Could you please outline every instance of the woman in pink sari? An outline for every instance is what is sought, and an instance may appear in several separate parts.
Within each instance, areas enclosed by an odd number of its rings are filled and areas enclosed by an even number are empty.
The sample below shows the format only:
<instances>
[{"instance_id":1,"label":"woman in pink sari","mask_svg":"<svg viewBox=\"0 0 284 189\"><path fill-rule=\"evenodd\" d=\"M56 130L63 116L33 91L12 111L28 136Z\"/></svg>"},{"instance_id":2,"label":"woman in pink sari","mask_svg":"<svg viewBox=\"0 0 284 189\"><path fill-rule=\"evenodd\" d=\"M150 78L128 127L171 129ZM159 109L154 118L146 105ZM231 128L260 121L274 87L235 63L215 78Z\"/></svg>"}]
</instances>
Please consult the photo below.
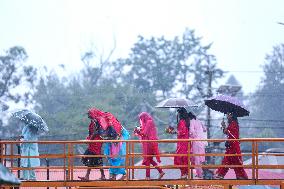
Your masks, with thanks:
<instances>
[{"instance_id":1,"label":"woman in pink sari","mask_svg":"<svg viewBox=\"0 0 284 189\"><path fill-rule=\"evenodd\" d=\"M204 134L206 134L206 129L203 125L200 120L197 119L195 115L190 112L189 111L190 125L190 129L191 137L194 139L206 139L206 138ZM193 141L192 144L192 149L191 149L193 154L205 154L205 147L207 144L207 142L205 141ZM194 165L200 165L204 163L205 161L205 156L192 156L191 163ZM203 172L201 167L197 167L195 168L196 172L196 177L201 178L203 177Z\"/></svg>"},{"instance_id":2,"label":"woman in pink sari","mask_svg":"<svg viewBox=\"0 0 284 189\"><path fill-rule=\"evenodd\" d=\"M142 112L139 116L140 124L140 129L135 129L133 133L139 136L141 140L158 140L156 125L155 125L154 121L150 115L146 112ZM158 142L142 142L143 155L151 155L155 155L156 159L160 164L161 161L159 155ZM150 169L149 167L151 163L158 170L159 174L160 174L158 179L161 179L164 175L165 174L162 170L161 168L157 167L157 163L154 161L153 156L151 157L146 157L144 156L142 164L146 166L147 166L146 171L146 180L150 180Z\"/></svg>"},{"instance_id":3,"label":"woman in pink sari","mask_svg":"<svg viewBox=\"0 0 284 189\"><path fill-rule=\"evenodd\" d=\"M171 129L170 134L177 134L177 139L189 139L190 133L189 134L190 120L188 114L185 108L180 108L176 111L178 111L178 115L179 121L177 127L177 131L172 130ZM176 154L187 154L184 156L175 156L174 159L174 164L177 165L186 165L186 167L180 167L181 175L181 179L186 179L188 174L188 155L187 157L188 151L188 142L177 142L177 145Z\"/></svg>"}]
</instances>

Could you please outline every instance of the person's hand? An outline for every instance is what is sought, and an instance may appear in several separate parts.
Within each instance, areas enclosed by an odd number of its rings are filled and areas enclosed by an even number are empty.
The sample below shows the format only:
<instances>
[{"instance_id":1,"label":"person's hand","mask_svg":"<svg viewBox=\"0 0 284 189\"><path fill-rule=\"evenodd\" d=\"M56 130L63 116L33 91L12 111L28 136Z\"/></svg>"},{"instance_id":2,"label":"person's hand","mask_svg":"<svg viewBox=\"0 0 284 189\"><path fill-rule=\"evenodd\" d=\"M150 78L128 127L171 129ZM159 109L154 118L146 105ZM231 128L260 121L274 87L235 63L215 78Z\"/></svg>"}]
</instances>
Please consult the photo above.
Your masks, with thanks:
<instances>
[{"instance_id":1,"label":"person's hand","mask_svg":"<svg viewBox=\"0 0 284 189\"><path fill-rule=\"evenodd\" d=\"M176 133L174 127L168 126L165 130L166 133L171 134L175 134Z\"/></svg>"},{"instance_id":2,"label":"person's hand","mask_svg":"<svg viewBox=\"0 0 284 189\"><path fill-rule=\"evenodd\" d=\"M139 126L135 127L133 131L134 135L139 135L141 131L141 127L137 127Z\"/></svg>"}]
</instances>

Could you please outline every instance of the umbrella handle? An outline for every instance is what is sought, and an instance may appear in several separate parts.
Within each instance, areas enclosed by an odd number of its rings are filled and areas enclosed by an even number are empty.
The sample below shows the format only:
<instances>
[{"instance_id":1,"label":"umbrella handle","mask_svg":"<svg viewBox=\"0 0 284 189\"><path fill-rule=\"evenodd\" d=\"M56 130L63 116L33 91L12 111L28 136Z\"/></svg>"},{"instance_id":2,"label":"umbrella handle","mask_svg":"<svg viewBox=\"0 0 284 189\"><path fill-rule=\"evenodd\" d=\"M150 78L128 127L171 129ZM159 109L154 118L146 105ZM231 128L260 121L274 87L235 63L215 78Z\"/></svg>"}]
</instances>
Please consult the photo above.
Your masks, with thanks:
<instances>
[{"instance_id":1,"label":"umbrella handle","mask_svg":"<svg viewBox=\"0 0 284 189\"><path fill-rule=\"evenodd\" d=\"M223 123L225 123L225 117L224 119L225 115L224 113L224 116L223 116L220 128L223 129L224 129Z\"/></svg>"}]
</instances>

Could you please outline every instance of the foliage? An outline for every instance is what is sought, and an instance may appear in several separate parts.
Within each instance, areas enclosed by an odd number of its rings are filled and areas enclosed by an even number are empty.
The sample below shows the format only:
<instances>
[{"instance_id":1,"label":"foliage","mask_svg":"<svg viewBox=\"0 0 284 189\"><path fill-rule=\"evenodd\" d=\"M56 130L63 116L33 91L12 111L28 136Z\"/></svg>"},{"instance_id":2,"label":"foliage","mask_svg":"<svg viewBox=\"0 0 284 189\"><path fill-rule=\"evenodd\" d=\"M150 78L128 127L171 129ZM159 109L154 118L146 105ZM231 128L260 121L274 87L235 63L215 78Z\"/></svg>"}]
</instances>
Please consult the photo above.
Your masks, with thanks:
<instances>
[{"instance_id":1,"label":"foliage","mask_svg":"<svg viewBox=\"0 0 284 189\"><path fill-rule=\"evenodd\" d=\"M24 64L28 56L24 48L17 46L15 46L6 51L3 55L0 55L0 71L1 75L0 82L0 99L5 102L12 100L17 103L22 100L28 103L31 98L31 91L32 90L28 91L21 89L21 92L15 92L15 89L20 86L25 85L31 89L33 88L35 79L37 73L35 68Z\"/></svg>"},{"instance_id":2,"label":"foliage","mask_svg":"<svg viewBox=\"0 0 284 189\"><path fill-rule=\"evenodd\" d=\"M196 37L193 30L186 29L181 37L176 36L173 40L168 40L163 37L146 39L140 35L137 41L134 45L128 58L124 59L120 59L115 62L115 77L120 78L123 84L129 84L130 81L138 90L145 92L153 92L158 95L157 97L181 96L190 97L191 90L196 90L195 96L205 95L204 86L208 85L208 78L205 73L209 71L213 73L213 81L222 76L223 72L216 68L216 62L215 57L207 52L212 45L204 46L201 45L201 38Z\"/></svg>"},{"instance_id":3,"label":"foliage","mask_svg":"<svg viewBox=\"0 0 284 189\"><path fill-rule=\"evenodd\" d=\"M108 111L114 114L126 128L132 129L137 123L137 114L141 111L143 102L145 99L149 99L149 103L156 103L154 98L149 94L141 94L132 87L120 86L115 86L106 79L99 85L89 88L85 88L86 85L80 85L80 79L73 78L71 81L63 84L56 74L50 73L46 79L41 78L34 98L37 101L36 110L43 116L50 128L50 135L68 135L77 134L78 139L86 136L88 128L87 127L89 121L86 114L88 109L92 107L96 107L104 111Z\"/></svg>"},{"instance_id":4,"label":"foliage","mask_svg":"<svg viewBox=\"0 0 284 189\"><path fill-rule=\"evenodd\" d=\"M272 52L266 56L265 60L265 64L263 65L264 75L262 79L261 85L251 98L252 104L252 108L253 106L251 117L255 119L266 120L274 120L276 121L263 122L265 121L259 123L258 126L262 126L267 127L267 126L274 127L281 127L283 122L280 120L283 120L284 105L284 101L282 100L284 91L284 66L283 68L284 60L284 44L282 44L274 47ZM280 132L276 132L278 137L284 137L284 133L281 129Z\"/></svg>"}]
</instances>

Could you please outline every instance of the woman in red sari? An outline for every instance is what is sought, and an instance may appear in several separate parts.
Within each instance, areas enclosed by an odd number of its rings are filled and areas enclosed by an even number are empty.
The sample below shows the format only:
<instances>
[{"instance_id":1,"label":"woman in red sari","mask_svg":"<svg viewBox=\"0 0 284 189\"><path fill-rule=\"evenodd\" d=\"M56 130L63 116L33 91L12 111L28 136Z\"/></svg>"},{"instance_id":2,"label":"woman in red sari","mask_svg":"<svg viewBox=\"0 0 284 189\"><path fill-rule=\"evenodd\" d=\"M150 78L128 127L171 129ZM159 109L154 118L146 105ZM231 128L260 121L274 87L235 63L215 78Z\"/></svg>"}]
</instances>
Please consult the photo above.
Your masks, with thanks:
<instances>
[{"instance_id":1,"label":"woman in red sari","mask_svg":"<svg viewBox=\"0 0 284 189\"><path fill-rule=\"evenodd\" d=\"M226 127L226 125L224 121L223 120L221 124L223 129L224 134L226 134L228 139L239 139L239 126L237 118L232 111L231 113L227 113L228 127ZM225 146L226 146L226 150L225 154L241 154L240 143L239 141L226 141ZM222 161L222 165L243 165L242 156L225 156L223 160ZM234 169L236 176L237 179L248 179L248 177L243 167L235 167L231 169ZM221 167L217 169L215 178L216 177L217 178L223 179L229 169L228 167Z\"/></svg>"},{"instance_id":2,"label":"woman in red sari","mask_svg":"<svg viewBox=\"0 0 284 189\"><path fill-rule=\"evenodd\" d=\"M157 131L157 129L153 119L152 118L147 112L141 112L139 116L140 125L140 129L136 129L134 130L134 134L138 135L141 139L142 140L158 140ZM160 164L161 161L159 155L158 142L142 142L143 155L155 155L156 159ZM154 161L153 156L151 157L143 157L143 161L142 164L146 166L147 166L146 171L146 180L150 180L150 169L149 167L151 163L158 170L159 174L160 174L158 179L161 179L164 175L165 174L162 170L161 168L157 167L157 163Z\"/></svg>"}]
</instances>

